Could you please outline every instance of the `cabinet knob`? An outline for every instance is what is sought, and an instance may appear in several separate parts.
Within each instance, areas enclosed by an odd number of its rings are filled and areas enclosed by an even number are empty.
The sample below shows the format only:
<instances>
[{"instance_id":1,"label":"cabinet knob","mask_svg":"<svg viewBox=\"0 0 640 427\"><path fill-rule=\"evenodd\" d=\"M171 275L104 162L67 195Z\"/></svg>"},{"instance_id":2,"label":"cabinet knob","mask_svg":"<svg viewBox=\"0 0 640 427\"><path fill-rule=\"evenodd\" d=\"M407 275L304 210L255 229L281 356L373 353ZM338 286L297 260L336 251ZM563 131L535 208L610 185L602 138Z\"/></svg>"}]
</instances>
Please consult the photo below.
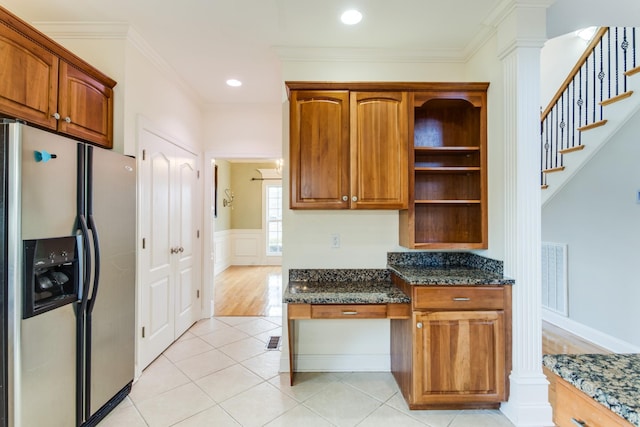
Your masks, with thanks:
<instances>
[{"instance_id":1,"label":"cabinet knob","mask_svg":"<svg viewBox=\"0 0 640 427\"><path fill-rule=\"evenodd\" d=\"M353 202L357 202L358 201L358 197L356 196L352 196L352 200Z\"/></svg>"},{"instance_id":2,"label":"cabinet knob","mask_svg":"<svg viewBox=\"0 0 640 427\"><path fill-rule=\"evenodd\" d=\"M68 116L64 118L64 121L67 123L71 123L71 118Z\"/></svg>"},{"instance_id":3,"label":"cabinet knob","mask_svg":"<svg viewBox=\"0 0 640 427\"><path fill-rule=\"evenodd\" d=\"M177 250L177 252L181 253L185 250L184 249L183 247L179 247Z\"/></svg>"},{"instance_id":4,"label":"cabinet knob","mask_svg":"<svg viewBox=\"0 0 640 427\"><path fill-rule=\"evenodd\" d=\"M418 329L422 329L423 328L423 324L422 322L418 322L416 326Z\"/></svg>"},{"instance_id":5,"label":"cabinet knob","mask_svg":"<svg viewBox=\"0 0 640 427\"><path fill-rule=\"evenodd\" d=\"M61 118L60 114L56 112L57 113L55 113L51 115L54 119L59 120Z\"/></svg>"},{"instance_id":6,"label":"cabinet knob","mask_svg":"<svg viewBox=\"0 0 640 427\"><path fill-rule=\"evenodd\" d=\"M171 254L175 254L178 253L178 249L176 248L170 248L170 252Z\"/></svg>"},{"instance_id":7,"label":"cabinet knob","mask_svg":"<svg viewBox=\"0 0 640 427\"><path fill-rule=\"evenodd\" d=\"M344 195L346 196L342 196L342 201L346 202L347 200L348 202L348 196Z\"/></svg>"}]
</instances>

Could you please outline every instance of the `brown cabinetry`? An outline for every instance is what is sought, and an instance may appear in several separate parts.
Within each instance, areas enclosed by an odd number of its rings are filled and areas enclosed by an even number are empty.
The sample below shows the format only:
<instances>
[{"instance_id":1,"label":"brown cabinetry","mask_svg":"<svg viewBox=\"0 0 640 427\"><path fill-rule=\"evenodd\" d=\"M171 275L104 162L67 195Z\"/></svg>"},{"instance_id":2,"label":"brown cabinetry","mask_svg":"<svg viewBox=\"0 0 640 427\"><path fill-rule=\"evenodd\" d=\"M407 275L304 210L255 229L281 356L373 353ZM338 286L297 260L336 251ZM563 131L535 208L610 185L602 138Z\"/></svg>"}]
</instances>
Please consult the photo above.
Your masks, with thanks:
<instances>
[{"instance_id":1,"label":"brown cabinetry","mask_svg":"<svg viewBox=\"0 0 640 427\"><path fill-rule=\"evenodd\" d=\"M578 426L601 427L631 427L632 424L581 391L563 379L551 374L555 376L555 402L552 402L554 413L553 420L556 425L560 427L573 427Z\"/></svg>"},{"instance_id":2,"label":"brown cabinetry","mask_svg":"<svg viewBox=\"0 0 640 427\"><path fill-rule=\"evenodd\" d=\"M407 207L408 193L407 155L408 143L408 116L409 96L408 92L366 91L353 91L348 88L313 90L313 84L302 85L289 83L290 95L290 208L295 209L402 209Z\"/></svg>"},{"instance_id":3,"label":"brown cabinetry","mask_svg":"<svg viewBox=\"0 0 640 427\"><path fill-rule=\"evenodd\" d=\"M460 408L495 408L508 398L508 374L511 368L511 288L507 286L410 286L394 276L395 283L412 297L412 320L391 320L391 359L392 371L411 409Z\"/></svg>"},{"instance_id":4,"label":"brown cabinetry","mask_svg":"<svg viewBox=\"0 0 640 427\"><path fill-rule=\"evenodd\" d=\"M460 84L458 90L450 87L445 90L422 91L414 94L412 118L410 132L413 137L413 145L409 158L410 181L408 209L400 214L400 244L406 247L429 249L441 248L450 249L474 249L487 247L487 202L486 99L487 84L477 83Z\"/></svg>"},{"instance_id":5,"label":"brown cabinetry","mask_svg":"<svg viewBox=\"0 0 640 427\"><path fill-rule=\"evenodd\" d=\"M7 117L20 119L32 124L53 130L109 148L113 145L113 89L115 82L50 39L4 9L0 7L0 61L3 65L0 69L0 115Z\"/></svg>"}]
</instances>

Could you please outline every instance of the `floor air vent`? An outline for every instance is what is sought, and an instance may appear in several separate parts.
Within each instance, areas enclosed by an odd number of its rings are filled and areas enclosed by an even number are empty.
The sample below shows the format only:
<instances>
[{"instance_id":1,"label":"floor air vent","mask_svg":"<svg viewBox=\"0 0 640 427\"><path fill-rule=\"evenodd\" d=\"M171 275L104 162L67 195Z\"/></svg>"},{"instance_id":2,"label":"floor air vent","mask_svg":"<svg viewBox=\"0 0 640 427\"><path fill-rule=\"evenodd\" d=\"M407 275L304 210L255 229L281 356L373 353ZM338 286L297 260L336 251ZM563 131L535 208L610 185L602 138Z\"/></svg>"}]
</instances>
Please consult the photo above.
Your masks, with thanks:
<instances>
[{"instance_id":1,"label":"floor air vent","mask_svg":"<svg viewBox=\"0 0 640 427\"><path fill-rule=\"evenodd\" d=\"M280 342L281 338L280 336L271 336L266 346L266 350L278 350L280 346Z\"/></svg>"}]
</instances>

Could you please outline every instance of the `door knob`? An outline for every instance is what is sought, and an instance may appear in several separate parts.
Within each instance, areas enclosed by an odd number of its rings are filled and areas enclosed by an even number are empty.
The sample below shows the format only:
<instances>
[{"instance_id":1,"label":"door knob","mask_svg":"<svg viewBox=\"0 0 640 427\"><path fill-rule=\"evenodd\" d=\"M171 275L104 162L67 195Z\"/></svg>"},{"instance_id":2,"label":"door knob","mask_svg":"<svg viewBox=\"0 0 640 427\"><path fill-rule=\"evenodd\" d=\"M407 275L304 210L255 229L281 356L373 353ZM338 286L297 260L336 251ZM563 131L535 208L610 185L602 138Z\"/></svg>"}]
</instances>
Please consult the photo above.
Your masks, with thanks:
<instances>
[{"instance_id":1,"label":"door knob","mask_svg":"<svg viewBox=\"0 0 640 427\"><path fill-rule=\"evenodd\" d=\"M185 250L184 249L183 247L179 247L177 250L177 252L181 253Z\"/></svg>"},{"instance_id":2,"label":"door knob","mask_svg":"<svg viewBox=\"0 0 640 427\"><path fill-rule=\"evenodd\" d=\"M170 248L170 253L173 254L178 253L178 252L177 248Z\"/></svg>"}]
</instances>

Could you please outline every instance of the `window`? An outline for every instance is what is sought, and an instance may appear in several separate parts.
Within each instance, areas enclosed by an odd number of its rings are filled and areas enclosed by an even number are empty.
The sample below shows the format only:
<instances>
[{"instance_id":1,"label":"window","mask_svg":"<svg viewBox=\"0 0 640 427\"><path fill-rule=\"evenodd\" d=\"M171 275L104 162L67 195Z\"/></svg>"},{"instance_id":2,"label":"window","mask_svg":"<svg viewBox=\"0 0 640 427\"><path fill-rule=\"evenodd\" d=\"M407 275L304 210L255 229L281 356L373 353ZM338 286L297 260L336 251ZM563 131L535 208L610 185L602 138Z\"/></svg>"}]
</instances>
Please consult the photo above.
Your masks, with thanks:
<instances>
[{"instance_id":1,"label":"window","mask_svg":"<svg viewBox=\"0 0 640 427\"><path fill-rule=\"evenodd\" d=\"M281 184L268 184L266 187L266 223L267 243L266 252L267 256L282 256L282 189Z\"/></svg>"}]
</instances>

